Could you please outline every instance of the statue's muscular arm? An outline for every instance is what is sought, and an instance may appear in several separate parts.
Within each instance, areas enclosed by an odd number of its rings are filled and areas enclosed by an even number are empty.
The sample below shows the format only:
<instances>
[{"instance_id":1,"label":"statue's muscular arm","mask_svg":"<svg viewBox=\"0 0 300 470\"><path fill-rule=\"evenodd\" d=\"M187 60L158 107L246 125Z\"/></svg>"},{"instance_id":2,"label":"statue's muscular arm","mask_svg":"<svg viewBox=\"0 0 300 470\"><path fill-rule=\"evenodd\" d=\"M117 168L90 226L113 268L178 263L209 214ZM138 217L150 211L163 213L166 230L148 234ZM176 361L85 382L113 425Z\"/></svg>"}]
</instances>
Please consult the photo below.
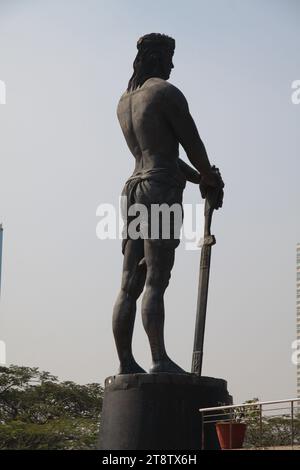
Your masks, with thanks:
<instances>
[{"instance_id":1,"label":"statue's muscular arm","mask_svg":"<svg viewBox=\"0 0 300 470\"><path fill-rule=\"evenodd\" d=\"M211 171L211 167L205 147L200 137L194 121L190 113L187 101L181 91L169 83L165 90L164 99L164 109L166 117L171 126L176 137L184 149L190 162L197 170L203 176L209 175ZM199 183L199 180L197 176L190 167L181 160L178 161L181 169L186 175L187 179L192 182Z\"/></svg>"},{"instance_id":2,"label":"statue's muscular arm","mask_svg":"<svg viewBox=\"0 0 300 470\"><path fill-rule=\"evenodd\" d=\"M187 180L188 181L196 184L200 184L201 178L200 173L193 168L181 159L179 158L178 162L180 170L182 171L185 176L185 177Z\"/></svg>"}]
</instances>

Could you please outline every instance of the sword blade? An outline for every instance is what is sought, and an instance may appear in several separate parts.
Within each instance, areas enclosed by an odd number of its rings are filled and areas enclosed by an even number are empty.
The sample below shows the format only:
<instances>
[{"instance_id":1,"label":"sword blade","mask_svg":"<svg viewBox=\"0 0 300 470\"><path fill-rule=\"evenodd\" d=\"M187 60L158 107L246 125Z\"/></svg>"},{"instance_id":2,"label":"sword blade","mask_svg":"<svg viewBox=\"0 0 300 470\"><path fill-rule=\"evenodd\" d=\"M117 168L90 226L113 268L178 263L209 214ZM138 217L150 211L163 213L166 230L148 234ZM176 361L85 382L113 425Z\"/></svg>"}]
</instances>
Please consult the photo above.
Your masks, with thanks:
<instances>
[{"instance_id":1,"label":"sword blade","mask_svg":"<svg viewBox=\"0 0 300 470\"><path fill-rule=\"evenodd\" d=\"M211 256L211 247L215 239L206 241L205 238L201 249L200 266L198 292L196 315L196 320L193 352L192 365L192 372L200 376L202 371L203 351L205 329L208 293Z\"/></svg>"}]
</instances>

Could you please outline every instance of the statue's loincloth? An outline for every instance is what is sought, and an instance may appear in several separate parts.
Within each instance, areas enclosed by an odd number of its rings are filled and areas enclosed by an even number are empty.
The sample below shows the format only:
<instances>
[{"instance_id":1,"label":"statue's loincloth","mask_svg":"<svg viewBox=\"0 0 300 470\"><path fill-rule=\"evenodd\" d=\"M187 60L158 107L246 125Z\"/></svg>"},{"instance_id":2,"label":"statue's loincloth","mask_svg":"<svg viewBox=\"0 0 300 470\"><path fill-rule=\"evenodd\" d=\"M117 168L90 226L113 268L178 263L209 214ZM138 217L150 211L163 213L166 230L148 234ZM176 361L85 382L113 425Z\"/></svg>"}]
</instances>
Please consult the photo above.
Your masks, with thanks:
<instances>
[{"instance_id":1,"label":"statue's loincloth","mask_svg":"<svg viewBox=\"0 0 300 470\"><path fill-rule=\"evenodd\" d=\"M126 242L130 239L140 238L150 240L151 242L162 243L176 248L179 244L180 231L183 219L182 197L186 182L185 178L179 171L173 173L169 169L159 168L142 171L130 177L125 184L122 193L122 201L121 206L124 225L122 251L124 253ZM134 227L138 227L139 235L137 238L136 233L132 234L132 223L139 215L140 224L134 224ZM158 221L157 213L159 205L165 216L161 215Z\"/></svg>"}]
</instances>

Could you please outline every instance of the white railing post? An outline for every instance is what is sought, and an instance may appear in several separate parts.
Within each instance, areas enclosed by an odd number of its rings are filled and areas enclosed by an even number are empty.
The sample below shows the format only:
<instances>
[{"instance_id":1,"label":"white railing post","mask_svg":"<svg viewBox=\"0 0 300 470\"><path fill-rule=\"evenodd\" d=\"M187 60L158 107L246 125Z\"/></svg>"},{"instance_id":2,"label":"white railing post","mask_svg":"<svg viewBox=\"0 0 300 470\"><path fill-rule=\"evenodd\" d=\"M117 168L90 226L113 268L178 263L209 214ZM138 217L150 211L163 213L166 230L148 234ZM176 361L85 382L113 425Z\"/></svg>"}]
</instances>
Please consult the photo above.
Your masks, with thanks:
<instances>
[{"instance_id":1,"label":"white railing post","mask_svg":"<svg viewBox=\"0 0 300 470\"><path fill-rule=\"evenodd\" d=\"M291 432L292 446L292 450L294 446L294 403L291 399Z\"/></svg>"},{"instance_id":2,"label":"white railing post","mask_svg":"<svg viewBox=\"0 0 300 470\"><path fill-rule=\"evenodd\" d=\"M261 405L260 403L259 408L260 413L259 418L260 434L260 447L262 447L262 403Z\"/></svg>"}]
</instances>

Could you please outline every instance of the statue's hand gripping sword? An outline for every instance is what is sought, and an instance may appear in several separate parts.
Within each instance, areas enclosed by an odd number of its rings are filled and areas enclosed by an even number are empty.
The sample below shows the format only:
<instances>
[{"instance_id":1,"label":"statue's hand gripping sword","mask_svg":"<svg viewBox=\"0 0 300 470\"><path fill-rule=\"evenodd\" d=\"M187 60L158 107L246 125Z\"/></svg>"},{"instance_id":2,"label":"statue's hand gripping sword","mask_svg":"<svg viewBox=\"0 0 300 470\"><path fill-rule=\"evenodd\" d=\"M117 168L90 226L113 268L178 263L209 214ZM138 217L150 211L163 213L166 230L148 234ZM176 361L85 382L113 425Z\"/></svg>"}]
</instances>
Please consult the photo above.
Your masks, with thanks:
<instances>
[{"instance_id":1,"label":"statue's hand gripping sword","mask_svg":"<svg viewBox=\"0 0 300 470\"><path fill-rule=\"evenodd\" d=\"M215 236L211 234L211 227L213 211L222 206L223 194L222 179L218 169L213 166L213 171L217 172L222 183L220 188L209 188L206 193L204 213L205 218L204 229L204 236L200 242L201 250L200 265L196 319L194 342L192 365L191 371L201 377L203 355L203 350L207 305L210 269L211 253L211 248L216 242Z\"/></svg>"}]
</instances>

